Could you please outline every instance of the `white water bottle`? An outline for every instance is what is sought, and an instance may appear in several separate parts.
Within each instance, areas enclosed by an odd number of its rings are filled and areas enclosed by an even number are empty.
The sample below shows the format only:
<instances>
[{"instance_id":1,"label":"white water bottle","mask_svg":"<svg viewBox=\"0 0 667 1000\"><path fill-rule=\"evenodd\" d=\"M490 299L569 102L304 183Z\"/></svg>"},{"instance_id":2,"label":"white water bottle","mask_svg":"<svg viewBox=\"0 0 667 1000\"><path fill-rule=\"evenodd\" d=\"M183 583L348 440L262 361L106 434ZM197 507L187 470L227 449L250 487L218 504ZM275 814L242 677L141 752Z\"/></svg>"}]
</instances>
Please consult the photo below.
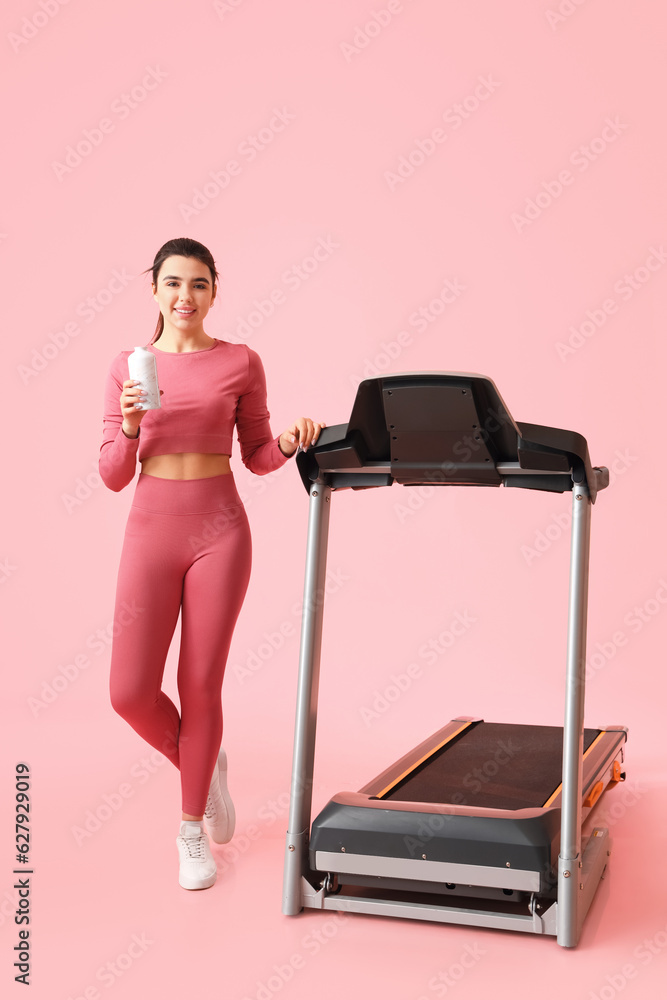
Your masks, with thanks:
<instances>
[{"instance_id":1,"label":"white water bottle","mask_svg":"<svg viewBox=\"0 0 667 1000\"><path fill-rule=\"evenodd\" d=\"M138 346L128 357L129 378L139 381L141 388L146 395L146 399L140 403L136 404L140 409L145 410L160 408L161 404L158 384L156 359L154 355L143 347Z\"/></svg>"}]
</instances>

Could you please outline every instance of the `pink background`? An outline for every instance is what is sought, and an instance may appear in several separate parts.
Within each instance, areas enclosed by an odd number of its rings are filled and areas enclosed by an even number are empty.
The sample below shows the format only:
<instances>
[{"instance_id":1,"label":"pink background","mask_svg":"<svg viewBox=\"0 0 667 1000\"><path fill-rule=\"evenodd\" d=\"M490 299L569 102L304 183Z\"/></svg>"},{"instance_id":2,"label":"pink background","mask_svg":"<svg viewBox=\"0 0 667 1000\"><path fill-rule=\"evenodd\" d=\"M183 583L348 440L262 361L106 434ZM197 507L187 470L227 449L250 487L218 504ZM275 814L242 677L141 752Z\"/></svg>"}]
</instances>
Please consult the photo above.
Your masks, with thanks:
<instances>
[{"instance_id":1,"label":"pink background","mask_svg":"<svg viewBox=\"0 0 667 1000\"><path fill-rule=\"evenodd\" d=\"M664 191L665 13L651 0L508 0L504 2L233 0L226 2L12 0L2 8L4 181L0 229L3 283L4 520L1 594L5 641L2 735L0 911L1 989L22 996L12 977L14 764L26 760L33 774L32 998L183 996L381 996L395 998L507 996L650 997L666 979L667 925L665 865L664 639L667 561L659 514L664 506L662 405L667 232ZM458 370L485 373L495 381L515 419L571 428L587 436L592 462L612 468L612 483L593 510L587 725L629 725L628 780L599 805L615 843L610 876L601 884L577 951L560 950L554 940L476 929L309 912L289 920L280 911L308 501L293 464L262 480L246 472L234 444L233 468L248 505L254 540L253 578L235 636L224 688L226 736L238 824L233 844L216 850L221 876L212 891L188 894L177 885L178 776L109 708L109 637L118 559L133 487L114 495L97 478L104 378L114 354L150 340L157 312L144 271L165 239L190 235L211 247L224 280L206 332L223 339L245 339L264 359L274 432L306 413L332 424L347 421L358 380L384 370ZM333 497L314 808L340 789L356 789L452 716L469 713L497 720L561 725L570 497L515 490L425 492L396 488ZM448 629L457 612L475 621L433 665L418 649ZM413 661L423 670L397 699L392 686ZM106 817L89 837L76 834L96 810ZM166 688L175 695L176 641L167 664ZM462 955L476 955L459 979Z\"/></svg>"}]
</instances>

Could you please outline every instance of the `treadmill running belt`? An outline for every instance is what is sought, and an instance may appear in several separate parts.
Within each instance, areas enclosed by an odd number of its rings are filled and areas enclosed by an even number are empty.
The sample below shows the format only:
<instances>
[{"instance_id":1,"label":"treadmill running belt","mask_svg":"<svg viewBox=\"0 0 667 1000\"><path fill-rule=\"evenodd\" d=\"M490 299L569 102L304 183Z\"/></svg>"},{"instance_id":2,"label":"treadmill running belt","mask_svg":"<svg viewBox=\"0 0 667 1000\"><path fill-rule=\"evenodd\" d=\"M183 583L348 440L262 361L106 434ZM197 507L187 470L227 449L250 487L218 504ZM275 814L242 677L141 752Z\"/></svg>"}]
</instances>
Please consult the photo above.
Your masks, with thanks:
<instances>
[{"instance_id":1,"label":"treadmill running belt","mask_svg":"<svg viewBox=\"0 0 667 1000\"><path fill-rule=\"evenodd\" d=\"M397 801L430 802L512 810L543 806L560 784L562 777L562 745L563 731L561 727L521 725L479 722L446 745L416 768L380 798ZM584 752L601 731L588 729L584 731Z\"/></svg>"}]
</instances>

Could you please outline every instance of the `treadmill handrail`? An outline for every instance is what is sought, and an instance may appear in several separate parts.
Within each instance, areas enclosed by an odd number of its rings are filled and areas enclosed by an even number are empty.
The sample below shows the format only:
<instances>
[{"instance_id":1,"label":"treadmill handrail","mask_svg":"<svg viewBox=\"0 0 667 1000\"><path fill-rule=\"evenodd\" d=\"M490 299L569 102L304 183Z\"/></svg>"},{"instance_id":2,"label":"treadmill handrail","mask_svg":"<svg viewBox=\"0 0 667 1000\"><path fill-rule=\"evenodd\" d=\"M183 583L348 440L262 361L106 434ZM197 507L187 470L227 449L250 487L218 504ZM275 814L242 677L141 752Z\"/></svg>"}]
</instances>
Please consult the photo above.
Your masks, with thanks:
<instances>
[{"instance_id":1,"label":"treadmill handrail","mask_svg":"<svg viewBox=\"0 0 667 1000\"><path fill-rule=\"evenodd\" d=\"M492 381L484 375L451 372L413 372L378 377L360 382L349 422L322 428L317 445L297 453L297 466L307 491L316 482L335 489L380 487L398 482L404 485L443 485L508 486L559 492L570 491L575 484L587 487L593 503L598 491L608 486L608 471L603 467L592 467L585 437L570 430L514 421Z\"/></svg>"}]
</instances>

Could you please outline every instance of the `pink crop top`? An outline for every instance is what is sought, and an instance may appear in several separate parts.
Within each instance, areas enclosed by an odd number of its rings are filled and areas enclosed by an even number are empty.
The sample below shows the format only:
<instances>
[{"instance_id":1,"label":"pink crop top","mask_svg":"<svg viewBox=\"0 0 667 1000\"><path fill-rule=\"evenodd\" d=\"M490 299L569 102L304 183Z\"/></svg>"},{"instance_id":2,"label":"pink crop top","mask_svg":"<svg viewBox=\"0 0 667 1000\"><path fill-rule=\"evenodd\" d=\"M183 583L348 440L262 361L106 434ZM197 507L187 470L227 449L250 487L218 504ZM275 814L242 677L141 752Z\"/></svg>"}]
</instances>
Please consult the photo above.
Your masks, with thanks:
<instances>
[{"instance_id":1,"label":"pink crop top","mask_svg":"<svg viewBox=\"0 0 667 1000\"><path fill-rule=\"evenodd\" d=\"M259 355L244 344L234 344L216 339L212 347L190 352L164 352L150 344L147 349L156 356L159 389L163 390L160 409L146 411L136 438L129 438L123 433L120 400L122 384L129 376L127 359L132 351L122 351L114 358L106 381L102 441L99 463L100 477L111 490L120 491L134 478L137 461L154 455L187 452L223 454L232 455L232 430L236 423L242 461L251 472L262 475L279 468L287 461L270 429L264 369Z\"/></svg>"}]
</instances>

